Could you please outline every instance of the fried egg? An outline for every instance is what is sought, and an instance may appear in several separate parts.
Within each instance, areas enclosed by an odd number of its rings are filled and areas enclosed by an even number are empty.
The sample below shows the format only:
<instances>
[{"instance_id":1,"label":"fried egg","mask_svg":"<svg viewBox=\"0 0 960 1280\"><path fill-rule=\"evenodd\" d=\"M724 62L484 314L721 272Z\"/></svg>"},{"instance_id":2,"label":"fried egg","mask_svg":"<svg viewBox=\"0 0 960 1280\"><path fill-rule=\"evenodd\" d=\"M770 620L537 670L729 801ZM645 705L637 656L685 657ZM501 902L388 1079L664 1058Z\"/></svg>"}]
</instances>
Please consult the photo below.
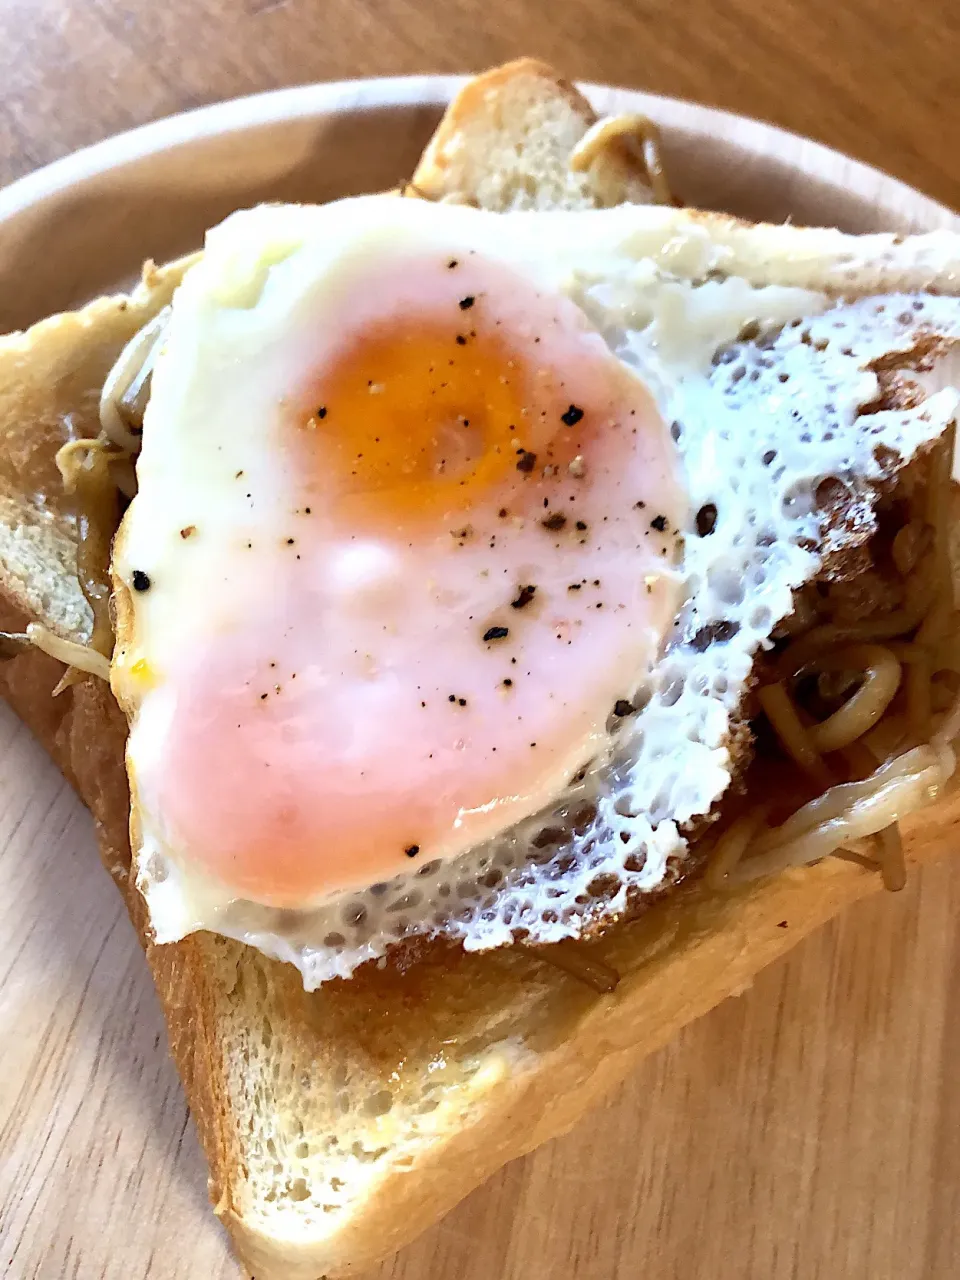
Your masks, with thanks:
<instances>
[{"instance_id":1,"label":"fried egg","mask_svg":"<svg viewBox=\"0 0 960 1280\"><path fill-rule=\"evenodd\" d=\"M477 210L371 197L316 208L272 206L234 215L208 235L205 253L178 289L151 381L135 497L117 538L118 640L111 680L132 722L128 748L138 875L158 942L210 927L299 964L308 987L382 953L399 937L443 930L476 947L507 942L518 927L544 940L576 934L612 867L620 894L661 884L688 821L707 811L731 780L729 730L758 648L790 608L791 591L817 570L812 485L825 475L871 479L881 441L906 457L943 428L950 411L890 415L859 434L852 426L874 383L857 345L865 330L887 349L892 336L845 314L852 354L824 360L795 323L834 313L824 295L676 271L678 253L698 254L697 240L652 256L638 242L627 209L602 214L492 215ZM779 412L815 418L815 436L776 440Z\"/></svg>"}]
</instances>

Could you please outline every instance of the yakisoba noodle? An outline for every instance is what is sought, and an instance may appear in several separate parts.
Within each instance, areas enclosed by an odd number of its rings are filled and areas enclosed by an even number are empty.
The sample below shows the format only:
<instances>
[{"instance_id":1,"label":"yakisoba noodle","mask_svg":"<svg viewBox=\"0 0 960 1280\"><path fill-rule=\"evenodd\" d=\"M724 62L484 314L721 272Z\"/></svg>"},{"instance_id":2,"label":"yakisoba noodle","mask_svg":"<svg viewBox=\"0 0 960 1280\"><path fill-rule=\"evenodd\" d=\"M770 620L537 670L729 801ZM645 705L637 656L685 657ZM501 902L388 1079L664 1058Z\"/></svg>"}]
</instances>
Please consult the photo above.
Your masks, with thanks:
<instances>
[{"instance_id":1,"label":"yakisoba noodle","mask_svg":"<svg viewBox=\"0 0 960 1280\"><path fill-rule=\"evenodd\" d=\"M83 646L71 645L72 658L62 657L71 667L58 686L57 693L85 674L95 674L109 680L109 661L115 644L110 610L111 581L109 569L112 539L120 520L122 499L130 500L137 490L133 458L139 450L144 412L148 398L153 367L170 310L167 305L130 340L108 376L100 398L101 432L97 438L72 440L60 448L55 459L67 494L74 498L77 526L77 571L80 588L91 609L93 625L89 646L93 656L81 658ZM45 647L35 638L38 647Z\"/></svg>"},{"instance_id":2,"label":"yakisoba noodle","mask_svg":"<svg viewBox=\"0 0 960 1280\"><path fill-rule=\"evenodd\" d=\"M586 949L583 944L570 938L556 943L545 949L536 949L533 953L582 981L599 993L605 994L614 991L620 980L620 975L617 970Z\"/></svg>"},{"instance_id":3,"label":"yakisoba noodle","mask_svg":"<svg viewBox=\"0 0 960 1280\"><path fill-rule=\"evenodd\" d=\"M943 763L934 746L914 747L883 765L866 780L837 784L800 809L778 827L761 829L744 851L741 861L727 872L726 883L736 884L774 874L788 867L802 865L822 859L847 843L878 834L905 815L934 799L944 781Z\"/></svg>"},{"instance_id":4,"label":"yakisoba noodle","mask_svg":"<svg viewBox=\"0 0 960 1280\"><path fill-rule=\"evenodd\" d=\"M823 786L829 785L832 776L802 721L798 710L782 682L777 681L762 688L758 696L761 707L776 732L783 747L787 753L814 781Z\"/></svg>"},{"instance_id":5,"label":"yakisoba noodle","mask_svg":"<svg viewBox=\"0 0 960 1280\"><path fill-rule=\"evenodd\" d=\"M58 452L57 460L66 492L75 498L78 539L77 573L81 589L92 611L93 619L90 648L108 659L113 651L113 628L109 610L111 587L109 569L112 536L119 522L119 492L116 478L111 471L111 462L120 454L101 439L72 441Z\"/></svg>"},{"instance_id":6,"label":"yakisoba noodle","mask_svg":"<svg viewBox=\"0 0 960 1280\"><path fill-rule=\"evenodd\" d=\"M901 836L898 825L894 824L880 831L878 839L881 870L885 887L892 891L898 891L906 886L906 868Z\"/></svg>"},{"instance_id":7,"label":"yakisoba noodle","mask_svg":"<svg viewBox=\"0 0 960 1280\"><path fill-rule=\"evenodd\" d=\"M149 398L154 363L160 347L171 309L168 304L128 342L107 378L101 393L100 416L103 438L131 457L139 451L144 412Z\"/></svg>"},{"instance_id":8,"label":"yakisoba noodle","mask_svg":"<svg viewBox=\"0 0 960 1280\"><path fill-rule=\"evenodd\" d=\"M662 146L660 128L644 114L625 113L598 120L584 135L572 151L569 166L572 171L579 172L589 168L596 158L615 141L630 147L638 147L655 202L659 204L670 205L674 202L662 161Z\"/></svg>"},{"instance_id":9,"label":"yakisoba noodle","mask_svg":"<svg viewBox=\"0 0 960 1280\"><path fill-rule=\"evenodd\" d=\"M56 460L65 492L74 499L77 529L77 574L81 590L91 610L93 625L88 646L68 641L33 623L22 636L8 637L8 649L16 650L16 644L31 645L65 662L69 668L55 690L57 694L88 673L109 681L109 662L115 642L110 611L111 583L109 569L112 539L120 521L122 499L129 499L137 492L133 458L139 449L143 415L148 397L153 365L170 309L166 307L130 340L107 379L100 400L101 432L97 438L71 440L58 450Z\"/></svg>"},{"instance_id":10,"label":"yakisoba noodle","mask_svg":"<svg viewBox=\"0 0 960 1280\"><path fill-rule=\"evenodd\" d=\"M37 649L67 665L69 669L85 674L92 674L109 681L109 659L91 647L62 638L40 624L30 623L24 633L0 632L0 661L12 659L32 649ZM67 686L62 679L53 694L59 693Z\"/></svg>"},{"instance_id":11,"label":"yakisoba noodle","mask_svg":"<svg viewBox=\"0 0 960 1280\"><path fill-rule=\"evenodd\" d=\"M823 673L834 671L862 671L862 682L853 694L828 718L805 729L797 717L799 732L818 762L822 764L822 754L840 750L858 740L875 725L893 700L901 681L901 665L890 648L867 643L839 648L804 664L795 675L813 670ZM776 714L777 708L770 709L765 705L768 717L781 736ZM784 684L778 683L775 688L784 690Z\"/></svg>"},{"instance_id":12,"label":"yakisoba noodle","mask_svg":"<svg viewBox=\"0 0 960 1280\"><path fill-rule=\"evenodd\" d=\"M786 792L796 783L796 766L820 788L841 770L847 779L829 785L776 827L766 825L770 805L756 806L736 819L714 843L705 877L709 887L732 887L837 853L881 872L888 889L902 888L906 878L897 821L906 814L933 801L955 771L952 742L960 728L960 640L949 551L949 511L954 428L927 461L928 479L919 499L912 497L910 517L892 537L889 557L895 571L903 580L903 604L888 613L851 623L818 620L801 635L794 616L785 650L768 667L767 682L758 690L758 703L786 758L782 763ZM852 689L831 712L818 718L803 695L803 681L830 673L852 673ZM873 847L871 856L860 847L867 838ZM804 600L805 620L810 620L809 601Z\"/></svg>"},{"instance_id":13,"label":"yakisoba noodle","mask_svg":"<svg viewBox=\"0 0 960 1280\"><path fill-rule=\"evenodd\" d=\"M120 519L120 487L114 467L133 469L131 459L102 437L95 439L79 439L62 446L55 457L65 491L75 498L78 541L77 550L77 576L81 590L91 610L93 624L89 643L85 645L59 636L40 624L31 623L22 634L1 633L0 660L15 656L22 651L35 648L64 663L68 668L53 692L57 695L88 674L109 681L114 638L110 606L111 589L109 567L112 538Z\"/></svg>"}]
</instances>

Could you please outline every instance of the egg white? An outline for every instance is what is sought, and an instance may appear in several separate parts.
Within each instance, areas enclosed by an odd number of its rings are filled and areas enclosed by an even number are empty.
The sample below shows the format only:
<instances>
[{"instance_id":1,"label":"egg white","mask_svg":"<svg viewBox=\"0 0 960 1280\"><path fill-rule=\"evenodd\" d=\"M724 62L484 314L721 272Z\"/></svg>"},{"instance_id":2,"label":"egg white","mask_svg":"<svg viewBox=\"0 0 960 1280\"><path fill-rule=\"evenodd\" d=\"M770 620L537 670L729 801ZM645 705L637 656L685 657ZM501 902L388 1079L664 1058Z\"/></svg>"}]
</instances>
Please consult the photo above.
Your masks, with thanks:
<instances>
[{"instance_id":1,"label":"egg white","mask_svg":"<svg viewBox=\"0 0 960 1280\"><path fill-rule=\"evenodd\" d=\"M822 475L877 476L873 448L879 439L907 457L941 432L957 403L949 391L914 412L875 417L878 433L856 431L857 409L875 393L876 377L862 368L871 349L886 350L901 337L892 321L844 313L856 353L848 358L835 346L820 360L789 326L766 353L748 350L730 379L711 362L749 324L768 334L801 319L832 334L831 300L810 290L708 278L715 264L708 238L692 226L687 237L657 238L631 208L591 213L490 214L467 208L371 197L320 207L272 206L234 215L208 234L205 254L183 281L154 375L138 470L140 490L124 523L115 561L116 577L129 586L135 566L149 564L166 589L136 597L131 627L119 639L112 681L132 717L128 756L139 833L138 880L159 942L205 927L238 938L299 966L308 988L382 954L400 937L442 929L473 949L501 945L519 925L540 942L576 935L587 916L576 907L598 875L614 873L621 887L604 909L621 911L628 891L647 891L664 882L669 858L684 855L683 824L708 812L730 783L729 731L758 649L792 607L792 590L818 571L818 522L808 492ZM691 508L713 502L720 513L712 536L686 540L686 601L675 636L652 671L636 673L641 714L614 728L593 770L556 801L567 816L585 799L597 809L588 830L570 836L575 866L558 878L537 872L530 842L551 819L538 815L450 865L436 865L296 913L241 902L172 851L162 815L137 800L138 776L149 774L170 708L163 671L202 632L209 637L241 629L251 600L196 588L222 577L222 565L205 540L161 536L204 511L204 520L242 536L258 524L242 486L219 485L227 447L230 467L257 475L258 490L280 501L291 479L289 460L266 449L259 426L275 409L275 387L294 385L307 354L289 339L299 319L321 305L333 313L368 255L416 248L483 253L510 264L542 289L572 297L615 353L652 387L665 421L676 421ZM719 619L736 625L735 635L699 653L684 645L692 629ZM214 417L233 423L214 454L205 447L205 427ZM342 566L351 583L377 569L364 562ZM801 440L790 425L799 418L813 424L811 439ZM823 431L827 402L844 430ZM761 461L774 449L776 466Z\"/></svg>"}]
</instances>

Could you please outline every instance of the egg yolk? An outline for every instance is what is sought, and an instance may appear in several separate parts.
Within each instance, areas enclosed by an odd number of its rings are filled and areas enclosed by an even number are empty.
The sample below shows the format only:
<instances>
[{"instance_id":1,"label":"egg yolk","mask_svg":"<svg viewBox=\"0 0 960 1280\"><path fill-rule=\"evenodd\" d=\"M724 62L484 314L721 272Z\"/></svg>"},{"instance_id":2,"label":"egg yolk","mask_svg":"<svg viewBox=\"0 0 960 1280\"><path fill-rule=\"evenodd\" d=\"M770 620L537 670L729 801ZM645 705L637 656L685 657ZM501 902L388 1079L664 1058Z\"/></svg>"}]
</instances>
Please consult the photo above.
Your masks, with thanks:
<instances>
[{"instance_id":1,"label":"egg yolk","mask_svg":"<svg viewBox=\"0 0 960 1280\"><path fill-rule=\"evenodd\" d=\"M174 673L176 695L167 730L158 801L170 843L238 896L280 906L306 906L334 892L364 887L469 849L551 803L595 754L664 643L677 607L676 540L688 517L670 435L645 385L613 354L571 299L490 258L399 255L371 266L365 284L305 320L297 341L309 355L297 385L278 388L278 410L263 432L293 478L283 518L297 517L289 535L279 516L269 557L223 549L240 597L250 601L248 626L198 644Z\"/></svg>"},{"instance_id":2,"label":"egg yolk","mask_svg":"<svg viewBox=\"0 0 960 1280\"><path fill-rule=\"evenodd\" d=\"M323 489L338 493L344 513L381 524L392 519L426 521L441 519L446 512L512 496L526 504L534 489L524 478L549 466L568 467L599 427L599 414L584 422L584 411L564 398L567 383L561 371L546 364L531 367L529 356L510 342L509 335L480 318L462 334L444 316L420 315L407 320L399 332L382 323L361 335L343 351L336 369L315 388L323 402L306 422L319 439L308 440L305 452L324 467Z\"/></svg>"}]
</instances>

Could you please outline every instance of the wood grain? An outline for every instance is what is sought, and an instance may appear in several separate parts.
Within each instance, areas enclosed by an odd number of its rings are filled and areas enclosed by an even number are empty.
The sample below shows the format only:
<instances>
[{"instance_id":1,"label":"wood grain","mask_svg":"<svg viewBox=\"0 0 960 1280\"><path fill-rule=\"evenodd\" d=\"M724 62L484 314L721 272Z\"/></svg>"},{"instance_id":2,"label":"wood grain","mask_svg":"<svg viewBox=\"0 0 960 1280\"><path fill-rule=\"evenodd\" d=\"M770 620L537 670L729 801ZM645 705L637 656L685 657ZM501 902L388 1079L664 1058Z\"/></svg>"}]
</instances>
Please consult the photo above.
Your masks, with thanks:
<instances>
[{"instance_id":1,"label":"wood grain","mask_svg":"<svg viewBox=\"0 0 960 1280\"><path fill-rule=\"evenodd\" d=\"M605 1107L568 1135L509 1167L379 1273L379 1280L514 1280L719 1277L770 1280L946 1280L960 1273L960 1092L953 1085L960 1047L960 860L927 868L903 894L869 902L807 943L644 1065ZM546 22L536 0L449 0L442 10L410 0L170 0L164 5L86 0L0 0L0 181L119 129L217 98L311 79L474 67L533 51L586 78L627 83L762 116L878 164L949 204L960 200L955 155L960 106L955 90L960 15L951 0L916 7L883 0L734 0L721 6L701 1L560 0ZM95 856L89 821L56 772L12 715L0 707L0 1199L0 1272L12 1279L180 1280L237 1275L206 1202L204 1166L164 1044L162 1020L131 928Z\"/></svg>"}]
</instances>

